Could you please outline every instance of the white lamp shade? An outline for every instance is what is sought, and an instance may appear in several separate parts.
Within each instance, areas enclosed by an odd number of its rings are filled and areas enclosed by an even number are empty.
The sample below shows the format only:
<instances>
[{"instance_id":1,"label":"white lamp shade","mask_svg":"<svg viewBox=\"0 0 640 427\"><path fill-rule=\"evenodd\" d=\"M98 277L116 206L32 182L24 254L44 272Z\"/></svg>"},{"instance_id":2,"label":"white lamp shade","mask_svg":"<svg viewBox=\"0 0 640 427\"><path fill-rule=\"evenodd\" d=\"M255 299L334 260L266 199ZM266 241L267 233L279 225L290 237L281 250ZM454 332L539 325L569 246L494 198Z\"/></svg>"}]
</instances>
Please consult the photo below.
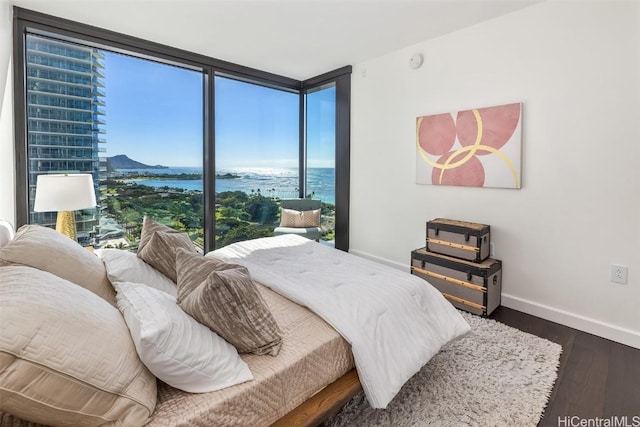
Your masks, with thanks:
<instances>
[{"instance_id":1,"label":"white lamp shade","mask_svg":"<svg viewBox=\"0 0 640 427\"><path fill-rule=\"evenodd\" d=\"M34 207L34 212L63 211L72 211L89 208L96 206L95 191L91 174L52 174L50 175L38 175L37 180Z\"/></svg>"}]
</instances>

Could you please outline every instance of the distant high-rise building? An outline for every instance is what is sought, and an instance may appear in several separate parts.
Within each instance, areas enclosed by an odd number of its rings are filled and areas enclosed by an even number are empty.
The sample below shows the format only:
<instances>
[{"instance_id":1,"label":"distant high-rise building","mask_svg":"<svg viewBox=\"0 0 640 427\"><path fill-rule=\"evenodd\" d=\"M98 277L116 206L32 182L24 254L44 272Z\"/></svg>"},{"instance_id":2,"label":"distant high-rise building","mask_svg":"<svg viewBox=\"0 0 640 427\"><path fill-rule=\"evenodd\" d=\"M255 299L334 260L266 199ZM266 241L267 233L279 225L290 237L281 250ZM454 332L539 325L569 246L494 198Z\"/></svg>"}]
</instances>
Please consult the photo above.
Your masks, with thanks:
<instances>
[{"instance_id":1,"label":"distant high-rise building","mask_svg":"<svg viewBox=\"0 0 640 427\"><path fill-rule=\"evenodd\" d=\"M28 121L27 132L29 183L29 202L30 222L55 227L56 212L39 213L33 212L33 205L37 176L46 173L89 173L93 175L97 194L100 183L100 172L106 172L106 159L99 154L107 151L101 145L105 143L104 116L104 54L99 50L91 47L28 34L26 54L27 114ZM91 244L99 231L98 209L76 212L78 239L81 244Z\"/></svg>"}]
</instances>

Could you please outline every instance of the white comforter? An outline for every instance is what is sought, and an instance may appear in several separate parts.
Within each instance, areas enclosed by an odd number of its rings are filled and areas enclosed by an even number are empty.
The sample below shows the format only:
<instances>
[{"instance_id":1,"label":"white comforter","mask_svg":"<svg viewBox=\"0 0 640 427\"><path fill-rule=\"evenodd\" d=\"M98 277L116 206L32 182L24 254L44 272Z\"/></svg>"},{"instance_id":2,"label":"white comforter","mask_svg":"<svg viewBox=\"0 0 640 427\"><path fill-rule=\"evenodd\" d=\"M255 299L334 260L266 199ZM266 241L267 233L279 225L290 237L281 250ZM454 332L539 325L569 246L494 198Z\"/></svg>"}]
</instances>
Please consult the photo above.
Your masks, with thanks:
<instances>
[{"instance_id":1,"label":"white comforter","mask_svg":"<svg viewBox=\"0 0 640 427\"><path fill-rule=\"evenodd\" d=\"M335 328L351 345L360 380L370 405L375 408L385 408L408 379L417 372L448 342L468 332L470 327L453 307L437 290L421 279L393 268L331 248L295 235L284 235L236 243L206 254L246 266L253 278L289 299L310 309Z\"/></svg>"}]
</instances>

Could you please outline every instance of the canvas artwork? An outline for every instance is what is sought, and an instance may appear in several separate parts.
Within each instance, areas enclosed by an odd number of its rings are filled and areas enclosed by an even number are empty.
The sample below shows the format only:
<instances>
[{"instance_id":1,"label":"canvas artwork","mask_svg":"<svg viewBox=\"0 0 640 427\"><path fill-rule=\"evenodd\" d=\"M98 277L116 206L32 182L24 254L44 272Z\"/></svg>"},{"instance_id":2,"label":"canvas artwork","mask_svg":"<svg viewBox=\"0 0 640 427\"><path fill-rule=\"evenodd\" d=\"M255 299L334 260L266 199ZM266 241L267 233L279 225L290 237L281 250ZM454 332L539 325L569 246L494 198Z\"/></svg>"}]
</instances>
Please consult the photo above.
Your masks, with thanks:
<instances>
[{"instance_id":1,"label":"canvas artwork","mask_svg":"<svg viewBox=\"0 0 640 427\"><path fill-rule=\"evenodd\" d=\"M416 183L421 184L509 188L520 188L521 173L522 103L511 104L418 117L416 125Z\"/></svg>"}]
</instances>

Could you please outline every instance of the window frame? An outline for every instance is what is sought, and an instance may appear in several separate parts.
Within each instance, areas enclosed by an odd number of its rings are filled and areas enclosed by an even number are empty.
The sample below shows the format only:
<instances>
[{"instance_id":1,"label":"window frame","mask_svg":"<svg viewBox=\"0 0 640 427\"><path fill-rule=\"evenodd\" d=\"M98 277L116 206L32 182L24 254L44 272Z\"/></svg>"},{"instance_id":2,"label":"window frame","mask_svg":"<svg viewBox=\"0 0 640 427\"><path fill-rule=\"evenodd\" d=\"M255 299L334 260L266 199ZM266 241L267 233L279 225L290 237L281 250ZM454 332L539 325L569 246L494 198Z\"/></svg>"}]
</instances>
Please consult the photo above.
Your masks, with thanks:
<instances>
[{"instance_id":1,"label":"window frame","mask_svg":"<svg viewBox=\"0 0 640 427\"><path fill-rule=\"evenodd\" d=\"M215 243L215 193L209 190L215 189L215 134L214 75L223 75L270 87L297 92L300 98L299 128L300 132L300 197L304 197L306 165L303 158L306 150L304 97L305 91L319 85L335 81L336 89L336 248L349 251L349 168L350 84L351 66L346 66L310 79L303 81L236 64L139 38L14 6L13 50L14 82L14 118L16 223L18 227L28 223L28 147L27 143L26 38L27 33L38 34L65 41L78 42L94 47L136 56L140 58L197 70L203 73L203 179L205 252L213 250Z\"/></svg>"}]
</instances>

